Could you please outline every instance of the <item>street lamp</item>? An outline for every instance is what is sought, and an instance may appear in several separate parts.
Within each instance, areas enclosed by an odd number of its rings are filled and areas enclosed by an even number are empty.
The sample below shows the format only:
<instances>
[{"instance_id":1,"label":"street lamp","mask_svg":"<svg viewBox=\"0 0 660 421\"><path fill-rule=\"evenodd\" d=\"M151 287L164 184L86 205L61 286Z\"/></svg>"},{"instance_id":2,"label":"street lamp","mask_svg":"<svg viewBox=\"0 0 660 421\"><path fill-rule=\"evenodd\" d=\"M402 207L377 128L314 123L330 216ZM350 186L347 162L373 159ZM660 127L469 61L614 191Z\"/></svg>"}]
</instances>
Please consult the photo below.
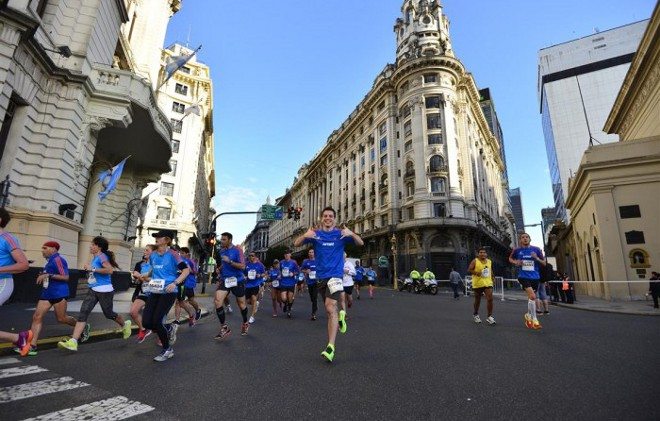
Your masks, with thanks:
<instances>
[{"instance_id":1,"label":"street lamp","mask_svg":"<svg viewBox=\"0 0 660 421\"><path fill-rule=\"evenodd\" d=\"M397 239L395 234L393 234L390 240L391 244L391 249L393 257L393 275L394 277L393 282L393 286L394 290L398 290L397 268Z\"/></svg>"},{"instance_id":2,"label":"street lamp","mask_svg":"<svg viewBox=\"0 0 660 421\"><path fill-rule=\"evenodd\" d=\"M545 235L545 229L543 221L541 221L541 222L533 224L524 225L523 227L533 227L540 226L541 228L541 234L543 246L543 254L547 254L546 248Z\"/></svg>"}]
</instances>

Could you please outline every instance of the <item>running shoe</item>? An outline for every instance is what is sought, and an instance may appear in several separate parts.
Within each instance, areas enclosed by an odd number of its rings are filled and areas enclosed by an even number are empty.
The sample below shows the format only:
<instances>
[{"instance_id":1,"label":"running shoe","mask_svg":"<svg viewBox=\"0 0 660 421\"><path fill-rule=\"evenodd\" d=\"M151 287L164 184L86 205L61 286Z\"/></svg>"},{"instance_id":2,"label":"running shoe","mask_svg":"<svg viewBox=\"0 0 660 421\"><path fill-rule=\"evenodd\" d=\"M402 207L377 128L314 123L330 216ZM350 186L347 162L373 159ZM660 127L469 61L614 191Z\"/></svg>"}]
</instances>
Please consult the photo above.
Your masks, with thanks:
<instances>
[{"instance_id":1,"label":"running shoe","mask_svg":"<svg viewBox=\"0 0 660 421\"><path fill-rule=\"evenodd\" d=\"M544 311L543 313L544 315L548 315L551 313L548 311Z\"/></svg>"},{"instance_id":2,"label":"running shoe","mask_svg":"<svg viewBox=\"0 0 660 421\"><path fill-rule=\"evenodd\" d=\"M142 343L152 332L152 331L147 329L143 329L139 331L137 337L137 343Z\"/></svg>"},{"instance_id":3,"label":"running shoe","mask_svg":"<svg viewBox=\"0 0 660 421\"><path fill-rule=\"evenodd\" d=\"M290 320L292 317L290 309L287 313L287 316Z\"/></svg>"},{"instance_id":4,"label":"running shoe","mask_svg":"<svg viewBox=\"0 0 660 421\"><path fill-rule=\"evenodd\" d=\"M123 339L128 339L131 335L132 331L131 330L131 322L130 320L126 320L124 323L122 330L122 335Z\"/></svg>"},{"instance_id":5,"label":"running shoe","mask_svg":"<svg viewBox=\"0 0 660 421\"><path fill-rule=\"evenodd\" d=\"M274 318L278 317L277 313L273 313L272 316Z\"/></svg>"},{"instance_id":6,"label":"running shoe","mask_svg":"<svg viewBox=\"0 0 660 421\"><path fill-rule=\"evenodd\" d=\"M78 349L78 341L77 341L73 338L69 338L69 339L65 341L61 341L57 343L58 348L62 348L67 349L71 351L77 351Z\"/></svg>"},{"instance_id":7,"label":"running shoe","mask_svg":"<svg viewBox=\"0 0 660 421\"><path fill-rule=\"evenodd\" d=\"M31 342L33 338L33 334L32 330L23 331L19 332L18 337L16 344L19 349L19 354L22 356L26 356L29 352L31 346Z\"/></svg>"},{"instance_id":8,"label":"running shoe","mask_svg":"<svg viewBox=\"0 0 660 421\"><path fill-rule=\"evenodd\" d=\"M246 322L241 324L241 334L242 336L246 336L248 333L249 328L250 324Z\"/></svg>"},{"instance_id":9,"label":"running shoe","mask_svg":"<svg viewBox=\"0 0 660 421\"><path fill-rule=\"evenodd\" d=\"M231 314L232 312L233 314L233 310L231 306L231 305L228 304L227 307L227 312Z\"/></svg>"},{"instance_id":10,"label":"running shoe","mask_svg":"<svg viewBox=\"0 0 660 421\"><path fill-rule=\"evenodd\" d=\"M339 313L338 321L339 325L339 329L340 333L346 333L347 329L346 317L346 313L344 310L340 310Z\"/></svg>"},{"instance_id":11,"label":"running shoe","mask_svg":"<svg viewBox=\"0 0 660 421\"><path fill-rule=\"evenodd\" d=\"M311 320L313 321L317 320L317 318L316 314L312 314L311 316Z\"/></svg>"},{"instance_id":12,"label":"running shoe","mask_svg":"<svg viewBox=\"0 0 660 421\"><path fill-rule=\"evenodd\" d=\"M189 316L188 320L188 324L190 328L191 327L195 326L196 322L196 320L195 315L191 315L193 316Z\"/></svg>"},{"instance_id":13,"label":"running shoe","mask_svg":"<svg viewBox=\"0 0 660 421\"><path fill-rule=\"evenodd\" d=\"M80 338L80 343L84 343L85 342L90 338L91 328L91 324L87 323L86 323Z\"/></svg>"},{"instance_id":14,"label":"running shoe","mask_svg":"<svg viewBox=\"0 0 660 421\"><path fill-rule=\"evenodd\" d=\"M527 328L533 328L533 321L529 313L525 313L524 317L524 321Z\"/></svg>"},{"instance_id":15,"label":"running shoe","mask_svg":"<svg viewBox=\"0 0 660 421\"><path fill-rule=\"evenodd\" d=\"M198 311L197 309L195 316L195 320L197 321L201 319L202 311L200 308Z\"/></svg>"},{"instance_id":16,"label":"running shoe","mask_svg":"<svg viewBox=\"0 0 660 421\"><path fill-rule=\"evenodd\" d=\"M486 322L490 325L495 325L496 323L496 322L493 316L488 316L486 320Z\"/></svg>"},{"instance_id":17,"label":"running shoe","mask_svg":"<svg viewBox=\"0 0 660 421\"><path fill-rule=\"evenodd\" d=\"M179 325L175 324L171 324L169 329L168 332L168 337L170 345L176 344L175 343L177 339L177 331L179 327Z\"/></svg>"},{"instance_id":18,"label":"running shoe","mask_svg":"<svg viewBox=\"0 0 660 421\"><path fill-rule=\"evenodd\" d=\"M252 316L250 316L248 323L251 324L253 324L255 320L256 319Z\"/></svg>"},{"instance_id":19,"label":"running shoe","mask_svg":"<svg viewBox=\"0 0 660 421\"><path fill-rule=\"evenodd\" d=\"M334 345L330 344L326 347L326 348L321 354L328 362L332 362L334 358L335 354L335 349Z\"/></svg>"},{"instance_id":20,"label":"running shoe","mask_svg":"<svg viewBox=\"0 0 660 421\"><path fill-rule=\"evenodd\" d=\"M231 334L231 330L227 324L226 324L224 325L223 325L219 333L216 335L214 339L219 340L221 340L225 338Z\"/></svg>"},{"instance_id":21,"label":"running shoe","mask_svg":"<svg viewBox=\"0 0 660 421\"><path fill-rule=\"evenodd\" d=\"M482 323L482 322L479 315L478 314L474 314L476 315L473 315L473 319L475 323L479 324Z\"/></svg>"},{"instance_id":22,"label":"running shoe","mask_svg":"<svg viewBox=\"0 0 660 421\"><path fill-rule=\"evenodd\" d=\"M542 329L542 327L538 320L534 318L532 327L534 330L538 330Z\"/></svg>"},{"instance_id":23,"label":"running shoe","mask_svg":"<svg viewBox=\"0 0 660 421\"><path fill-rule=\"evenodd\" d=\"M166 350L163 350L160 354L156 356L153 360L157 362L162 362L167 360L173 357L174 356L174 352L172 348L171 347Z\"/></svg>"},{"instance_id":24,"label":"running shoe","mask_svg":"<svg viewBox=\"0 0 660 421\"><path fill-rule=\"evenodd\" d=\"M37 354L37 347L32 345L31 345L28 353L26 354L29 356L36 356ZM20 348L16 347L14 347L13 350L14 353L20 354Z\"/></svg>"}]
</instances>

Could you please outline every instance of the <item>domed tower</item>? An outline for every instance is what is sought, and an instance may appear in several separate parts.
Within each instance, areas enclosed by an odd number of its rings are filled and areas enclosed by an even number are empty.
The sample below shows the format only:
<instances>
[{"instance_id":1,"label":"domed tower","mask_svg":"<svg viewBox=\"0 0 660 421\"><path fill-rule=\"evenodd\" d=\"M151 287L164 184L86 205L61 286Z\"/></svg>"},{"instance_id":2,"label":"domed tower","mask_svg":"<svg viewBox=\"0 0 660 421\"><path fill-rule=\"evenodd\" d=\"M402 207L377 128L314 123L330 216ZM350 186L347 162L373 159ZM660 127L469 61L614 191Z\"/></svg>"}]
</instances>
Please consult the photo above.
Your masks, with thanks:
<instances>
[{"instance_id":1,"label":"domed tower","mask_svg":"<svg viewBox=\"0 0 660 421\"><path fill-rule=\"evenodd\" d=\"M442 12L442 7L438 0L405 0L401 8L402 17L397 19L394 28L397 38L397 63L404 60L428 56L436 56L443 55L452 57L454 56L449 37L449 22L447 18Z\"/></svg>"}]
</instances>

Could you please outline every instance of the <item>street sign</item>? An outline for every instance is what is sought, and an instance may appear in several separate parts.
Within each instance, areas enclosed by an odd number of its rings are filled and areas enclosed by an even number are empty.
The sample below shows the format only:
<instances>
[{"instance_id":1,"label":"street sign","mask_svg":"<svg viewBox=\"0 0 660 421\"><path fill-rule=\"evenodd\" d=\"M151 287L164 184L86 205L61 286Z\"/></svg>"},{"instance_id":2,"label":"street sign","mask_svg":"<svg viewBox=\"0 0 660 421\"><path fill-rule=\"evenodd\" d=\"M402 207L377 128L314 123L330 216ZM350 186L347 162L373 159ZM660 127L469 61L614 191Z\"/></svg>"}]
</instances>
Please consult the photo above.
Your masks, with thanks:
<instances>
[{"instance_id":1,"label":"street sign","mask_svg":"<svg viewBox=\"0 0 660 421\"><path fill-rule=\"evenodd\" d=\"M389 262L387 257L385 256L380 256L378 259L378 263L379 267L387 267Z\"/></svg>"},{"instance_id":2,"label":"street sign","mask_svg":"<svg viewBox=\"0 0 660 421\"><path fill-rule=\"evenodd\" d=\"M260 220L279 220L283 219L283 210L281 206L266 205L262 205L260 212Z\"/></svg>"}]
</instances>

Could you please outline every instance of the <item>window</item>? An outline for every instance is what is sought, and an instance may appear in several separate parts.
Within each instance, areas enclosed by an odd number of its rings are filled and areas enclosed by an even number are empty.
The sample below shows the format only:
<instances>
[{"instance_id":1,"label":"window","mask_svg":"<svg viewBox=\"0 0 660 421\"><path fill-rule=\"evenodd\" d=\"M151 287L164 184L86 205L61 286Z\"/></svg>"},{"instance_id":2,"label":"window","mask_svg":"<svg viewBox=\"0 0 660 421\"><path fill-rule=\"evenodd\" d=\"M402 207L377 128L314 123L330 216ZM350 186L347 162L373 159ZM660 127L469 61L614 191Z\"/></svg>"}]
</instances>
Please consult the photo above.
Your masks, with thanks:
<instances>
[{"instance_id":1,"label":"window","mask_svg":"<svg viewBox=\"0 0 660 421\"><path fill-rule=\"evenodd\" d=\"M173 183L161 182L161 185L160 194L164 196L173 196L174 194L174 185Z\"/></svg>"},{"instance_id":2,"label":"window","mask_svg":"<svg viewBox=\"0 0 660 421\"><path fill-rule=\"evenodd\" d=\"M633 218L637 218L641 217L641 213L640 210L639 205L630 205L628 206L620 206L619 209L620 216L622 219Z\"/></svg>"},{"instance_id":3,"label":"window","mask_svg":"<svg viewBox=\"0 0 660 421\"><path fill-rule=\"evenodd\" d=\"M380 147L380 151L381 153L387 149L387 138L382 138L379 143Z\"/></svg>"},{"instance_id":4,"label":"window","mask_svg":"<svg viewBox=\"0 0 660 421\"><path fill-rule=\"evenodd\" d=\"M383 110L385 106L385 102L384 100L380 102L377 107L377 111L379 111L379 112Z\"/></svg>"},{"instance_id":5,"label":"window","mask_svg":"<svg viewBox=\"0 0 660 421\"><path fill-rule=\"evenodd\" d=\"M437 82L437 75L435 74L425 74L424 77L424 83L433 83Z\"/></svg>"},{"instance_id":6,"label":"window","mask_svg":"<svg viewBox=\"0 0 660 421\"><path fill-rule=\"evenodd\" d=\"M413 176L415 173L414 167L414 163L411 161L407 161L409 162L406 162L405 172L405 176L407 177L409 176Z\"/></svg>"},{"instance_id":7,"label":"window","mask_svg":"<svg viewBox=\"0 0 660 421\"><path fill-rule=\"evenodd\" d=\"M4 153L5 147L7 143L13 119L15 115L16 110L18 106L14 99L10 98L4 120L0 129L0 158L1 160Z\"/></svg>"},{"instance_id":8,"label":"window","mask_svg":"<svg viewBox=\"0 0 660 421\"><path fill-rule=\"evenodd\" d=\"M376 156L375 152L375 148L372 147L370 150L370 159L372 163L375 162Z\"/></svg>"},{"instance_id":9,"label":"window","mask_svg":"<svg viewBox=\"0 0 660 421\"><path fill-rule=\"evenodd\" d=\"M181 103L175 102L173 102L172 107L172 111L178 113L184 113L185 107L185 105Z\"/></svg>"},{"instance_id":10,"label":"window","mask_svg":"<svg viewBox=\"0 0 660 421\"><path fill-rule=\"evenodd\" d=\"M429 130L436 129L440 129L441 127L441 121L440 114L438 113L435 113L431 114L427 114L427 129Z\"/></svg>"},{"instance_id":11,"label":"window","mask_svg":"<svg viewBox=\"0 0 660 421\"><path fill-rule=\"evenodd\" d=\"M363 169L365 168L366 162L365 156L363 153L360 157L360 168Z\"/></svg>"},{"instance_id":12,"label":"window","mask_svg":"<svg viewBox=\"0 0 660 421\"><path fill-rule=\"evenodd\" d=\"M407 136L411 135L412 133L411 122L410 120L404 123L404 135Z\"/></svg>"},{"instance_id":13,"label":"window","mask_svg":"<svg viewBox=\"0 0 660 421\"><path fill-rule=\"evenodd\" d=\"M632 230L634 231L625 232L626 243L629 244L644 244L645 242L644 232L642 231L636 231Z\"/></svg>"},{"instance_id":14,"label":"window","mask_svg":"<svg viewBox=\"0 0 660 421\"><path fill-rule=\"evenodd\" d=\"M178 83L176 84L175 85L175 93L183 95L187 95L188 91L188 86L186 86Z\"/></svg>"},{"instance_id":15,"label":"window","mask_svg":"<svg viewBox=\"0 0 660 421\"><path fill-rule=\"evenodd\" d=\"M171 118L170 120L172 127L173 132L177 133L181 133L182 129L182 120Z\"/></svg>"},{"instance_id":16,"label":"window","mask_svg":"<svg viewBox=\"0 0 660 421\"><path fill-rule=\"evenodd\" d=\"M444 166L444 159L439 155L433 155L430 159L430 172L435 172L442 171Z\"/></svg>"},{"instance_id":17,"label":"window","mask_svg":"<svg viewBox=\"0 0 660 421\"><path fill-rule=\"evenodd\" d=\"M387 161L387 154L385 154L381 156L380 161L380 165L382 166L386 165Z\"/></svg>"},{"instance_id":18,"label":"window","mask_svg":"<svg viewBox=\"0 0 660 421\"><path fill-rule=\"evenodd\" d=\"M406 184L406 193L407 197L411 197L414 195L415 187L414 182L410 182Z\"/></svg>"},{"instance_id":19,"label":"window","mask_svg":"<svg viewBox=\"0 0 660 421\"><path fill-rule=\"evenodd\" d=\"M379 135L384 135L386 132L387 127L386 120L379 125L378 130Z\"/></svg>"},{"instance_id":20,"label":"window","mask_svg":"<svg viewBox=\"0 0 660 421\"><path fill-rule=\"evenodd\" d=\"M412 150L412 140L408 140L404 145L404 152L408 152L408 151Z\"/></svg>"},{"instance_id":21,"label":"window","mask_svg":"<svg viewBox=\"0 0 660 421\"><path fill-rule=\"evenodd\" d=\"M441 144L443 143L442 134L432 134L428 135L428 144L430 145L437 144Z\"/></svg>"},{"instance_id":22,"label":"window","mask_svg":"<svg viewBox=\"0 0 660 421\"><path fill-rule=\"evenodd\" d=\"M380 205L382 206L386 204L387 202L387 192L381 192L380 197Z\"/></svg>"},{"instance_id":23,"label":"window","mask_svg":"<svg viewBox=\"0 0 660 421\"><path fill-rule=\"evenodd\" d=\"M411 220L415 218L414 210L414 206L413 208L412 206L407 208L408 218L410 220Z\"/></svg>"},{"instance_id":24,"label":"window","mask_svg":"<svg viewBox=\"0 0 660 421\"><path fill-rule=\"evenodd\" d=\"M171 216L171 208L169 207L159 207L161 206L157 207L157 219L162 220L170 220Z\"/></svg>"},{"instance_id":25,"label":"window","mask_svg":"<svg viewBox=\"0 0 660 421\"><path fill-rule=\"evenodd\" d=\"M427 109L430 108L440 108L440 96L430 96L425 98L425 105Z\"/></svg>"},{"instance_id":26,"label":"window","mask_svg":"<svg viewBox=\"0 0 660 421\"><path fill-rule=\"evenodd\" d=\"M173 153L177 153L179 152L180 142L179 140L174 140L173 138L172 143L172 151Z\"/></svg>"},{"instance_id":27,"label":"window","mask_svg":"<svg viewBox=\"0 0 660 421\"><path fill-rule=\"evenodd\" d=\"M189 74L191 73L191 69L188 67L185 66L178 70L181 71L183 73Z\"/></svg>"},{"instance_id":28,"label":"window","mask_svg":"<svg viewBox=\"0 0 660 421\"><path fill-rule=\"evenodd\" d=\"M431 191L434 193L444 193L445 191L445 179L441 177L432 177L431 180Z\"/></svg>"},{"instance_id":29,"label":"window","mask_svg":"<svg viewBox=\"0 0 660 421\"><path fill-rule=\"evenodd\" d=\"M177 161L175 160L170 160L169 162L171 169L171 171L167 174L173 176L177 175L176 174L177 166Z\"/></svg>"},{"instance_id":30,"label":"window","mask_svg":"<svg viewBox=\"0 0 660 421\"><path fill-rule=\"evenodd\" d=\"M381 215L381 226L384 226L388 225L388 216L386 213L385 215Z\"/></svg>"},{"instance_id":31,"label":"window","mask_svg":"<svg viewBox=\"0 0 660 421\"><path fill-rule=\"evenodd\" d=\"M401 111L401 115L405 118L411 115L411 107L406 105L407 106L402 107Z\"/></svg>"},{"instance_id":32,"label":"window","mask_svg":"<svg viewBox=\"0 0 660 421\"><path fill-rule=\"evenodd\" d=\"M402 94L409 90L409 82L407 81L401 85L400 91Z\"/></svg>"},{"instance_id":33,"label":"window","mask_svg":"<svg viewBox=\"0 0 660 421\"><path fill-rule=\"evenodd\" d=\"M433 205L433 209L434 217L445 217L446 215L446 205L443 203L434 203Z\"/></svg>"},{"instance_id":34,"label":"window","mask_svg":"<svg viewBox=\"0 0 660 421\"><path fill-rule=\"evenodd\" d=\"M381 177L381 181L380 185L382 189L382 187L387 187L388 183L388 176L387 174L383 174Z\"/></svg>"}]
</instances>

